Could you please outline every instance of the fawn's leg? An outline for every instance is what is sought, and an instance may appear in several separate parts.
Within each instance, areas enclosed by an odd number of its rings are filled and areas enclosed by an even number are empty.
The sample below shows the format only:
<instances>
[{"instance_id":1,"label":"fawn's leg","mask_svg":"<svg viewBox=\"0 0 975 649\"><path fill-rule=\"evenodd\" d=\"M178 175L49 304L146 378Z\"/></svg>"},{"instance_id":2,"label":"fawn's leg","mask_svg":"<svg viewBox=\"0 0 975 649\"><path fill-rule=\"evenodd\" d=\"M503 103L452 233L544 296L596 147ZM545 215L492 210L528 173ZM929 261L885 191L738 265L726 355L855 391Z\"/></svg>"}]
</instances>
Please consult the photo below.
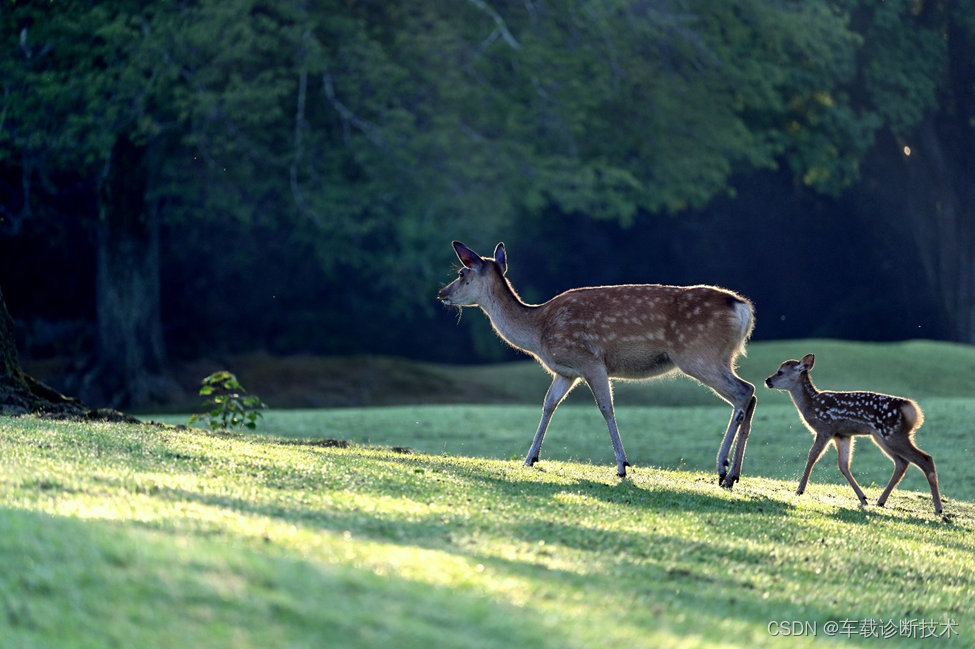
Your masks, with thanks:
<instances>
[{"instance_id":1,"label":"fawn's leg","mask_svg":"<svg viewBox=\"0 0 975 649\"><path fill-rule=\"evenodd\" d=\"M803 494L814 465L818 462L831 438L827 434L817 433L817 435L807 457L807 462L796 492L797 496Z\"/></svg>"},{"instance_id":2,"label":"fawn's leg","mask_svg":"<svg viewBox=\"0 0 975 649\"><path fill-rule=\"evenodd\" d=\"M878 500L877 507L884 507L889 495L901 480L909 466L909 462L901 456L891 453L891 457L894 462L894 470L891 479Z\"/></svg>"},{"instance_id":3,"label":"fawn's leg","mask_svg":"<svg viewBox=\"0 0 975 649\"><path fill-rule=\"evenodd\" d=\"M904 435L888 440L885 449L895 462L895 470L890 482L878 501L878 506L884 506L889 495L902 478L908 466L908 462L912 462L918 466L927 478L932 495L934 508L937 514L942 514L942 505L938 485L938 481L935 464L933 458L915 446L912 442L909 435ZM898 459L904 466L900 466Z\"/></svg>"},{"instance_id":4,"label":"fawn's leg","mask_svg":"<svg viewBox=\"0 0 975 649\"><path fill-rule=\"evenodd\" d=\"M853 447L853 437L835 437L834 440L837 450L837 461L839 469L856 493L862 505L867 505L867 500L862 490L854 478L850 470L850 465Z\"/></svg>"}]
</instances>

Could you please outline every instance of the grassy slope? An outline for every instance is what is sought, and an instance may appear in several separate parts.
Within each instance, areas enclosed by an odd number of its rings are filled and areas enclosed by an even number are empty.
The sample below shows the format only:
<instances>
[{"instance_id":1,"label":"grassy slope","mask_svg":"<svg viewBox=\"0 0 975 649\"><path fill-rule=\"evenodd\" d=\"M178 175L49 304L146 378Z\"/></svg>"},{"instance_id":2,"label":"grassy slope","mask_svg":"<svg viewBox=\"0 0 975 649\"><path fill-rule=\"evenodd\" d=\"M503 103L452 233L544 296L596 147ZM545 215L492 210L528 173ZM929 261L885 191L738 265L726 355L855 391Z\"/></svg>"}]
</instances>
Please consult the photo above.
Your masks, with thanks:
<instances>
[{"instance_id":1,"label":"grassy slope","mask_svg":"<svg viewBox=\"0 0 975 649\"><path fill-rule=\"evenodd\" d=\"M826 620L909 620L957 621L957 646L975 644L975 612L970 595L975 582L975 479L966 471L975 401L971 396L975 358L970 348L922 343L882 346L807 341L752 346L741 372L756 384L784 358L813 350L819 355L816 376L821 387L877 389L915 396L928 414L918 442L937 459L948 518L934 517L926 484L913 468L885 508L859 508L828 453L805 496L792 495L810 440L787 401L763 388L742 482L731 493L716 487L711 466L729 408L621 406L620 425L634 469L625 482L614 478L612 454L600 415L592 405L566 407L556 415L538 468L520 467L538 416L540 394L527 406L406 407L305 412L268 412L266 429L278 437L213 435L185 430L0 419L0 647L255 647L259 646L436 647L765 646L777 641L767 633L771 620L816 621L823 641ZM862 444L852 467L871 500L876 500L892 466L871 444ZM327 448L306 439L331 437L415 448L430 453L407 455L371 447ZM666 385L717 401L698 385L678 380L664 385L627 386L649 392ZM518 380L495 377L496 385L514 387ZM810 638L790 638L797 647L810 644Z\"/></svg>"},{"instance_id":2,"label":"grassy slope","mask_svg":"<svg viewBox=\"0 0 975 649\"><path fill-rule=\"evenodd\" d=\"M552 462L531 470L507 461L401 454L369 447L329 448L264 438L100 424L65 424L26 419L0 421L3 461L0 532L0 646L33 647L267 647L453 647L766 646L776 641L767 631L770 620L816 620L821 634L826 620L894 619L956 621L959 644L975 642L975 618L969 594L975 586L975 556L972 552L975 506L954 499L949 523L932 517L928 499L900 493L885 510L855 508L845 490L820 488L796 499L792 483L751 477L730 493L716 487L712 476L688 471L635 471L632 479L617 481L607 466Z\"/></svg>"}]
</instances>

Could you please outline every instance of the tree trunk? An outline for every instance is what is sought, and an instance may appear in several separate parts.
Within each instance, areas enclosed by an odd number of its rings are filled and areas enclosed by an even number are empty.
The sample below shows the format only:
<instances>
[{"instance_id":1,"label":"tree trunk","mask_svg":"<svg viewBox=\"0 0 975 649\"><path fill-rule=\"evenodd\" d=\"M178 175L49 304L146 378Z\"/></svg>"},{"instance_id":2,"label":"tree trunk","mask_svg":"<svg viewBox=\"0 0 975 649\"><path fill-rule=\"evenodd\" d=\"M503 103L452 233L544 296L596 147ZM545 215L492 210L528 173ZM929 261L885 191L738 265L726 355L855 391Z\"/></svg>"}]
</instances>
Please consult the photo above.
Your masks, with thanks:
<instances>
[{"instance_id":1,"label":"tree trunk","mask_svg":"<svg viewBox=\"0 0 975 649\"><path fill-rule=\"evenodd\" d=\"M950 326L950 337L957 342L975 343L975 227L975 206L968 198L970 193L963 185L971 182L971 164L957 155L932 118L925 118L919 128L917 146L908 159L908 184L907 209L926 275Z\"/></svg>"},{"instance_id":2,"label":"tree trunk","mask_svg":"<svg viewBox=\"0 0 975 649\"><path fill-rule=\"evenodd\" d=\"M899 137L889 132L883 133L864 170L865 178L859 191L866 200L861 207L864 217L890 233L891 260L902 268L901 275L919 276L923 281L909 280L926 296L913 298L931 305L920 333L975 345L975 183L975 136L971 128L975 115L975 41L954 14L945 14L940 5L924 4L927 21L947 32L948 56L947 77L937 112L927 112L912 133Z\"/></svg>"},{"instance_id":3,"label":"tree trunk","mask_svg":"<svg viewBox=\"0 0 975 649\"><path fill-rule=\"evenodd\" d=\"M29 411L29 389L23 373L19 365L13 323L0 291L0 414L25 414Z\"/></svg>"},{"instance_id":4,"label":"tree trunk","mask_svg":"<svg viewBox=\"0 0 975 649\"><path fill-rule=\"evenodd\" d=\"M133 142L123 134L116 142L100 189L98 235L98 267L96 283L97 317L97 345L95 366L82 381L80 393L86 400L116 408L143 405L150 400L153 387L161 376L164 353L161 327L159 233L157 214L147 203L146 194L148 184L147 147Z\"/></svg>"},{"instance_id":5,"label":"tree trunk","mask_svg":"<svg viewBox=\"0 0 975 649\"><path fill-rule=\"evenodd\" d=\"M0 290L0 416L18 416L28 414L34 414L61 419L97 419L121 422L138 423L136 419L117 411L105 409L93 410L79 400L67 397L29 376L20 369L13 323Z\"/></svg>"},{"instance_id":6,"label":"tree trunk","mask_svg":"<svg viewBox=\"0 0 975 649\"><path fill-rule=\"evenodd\" d=\"M945 31L948 48L947 79L939 113L925 116L917 130L916 146L910 156L906 156L908 208L929 281L950 323L951 337L956 341L975 344L975 191L971 182L975 175L975 137L971 128L975 115L975 44L970 29L961 19L961 9L956 8L945 24L937 23ZM931 7L932 20L942 20L944 16Z\"/></svg>"}]
</instances>

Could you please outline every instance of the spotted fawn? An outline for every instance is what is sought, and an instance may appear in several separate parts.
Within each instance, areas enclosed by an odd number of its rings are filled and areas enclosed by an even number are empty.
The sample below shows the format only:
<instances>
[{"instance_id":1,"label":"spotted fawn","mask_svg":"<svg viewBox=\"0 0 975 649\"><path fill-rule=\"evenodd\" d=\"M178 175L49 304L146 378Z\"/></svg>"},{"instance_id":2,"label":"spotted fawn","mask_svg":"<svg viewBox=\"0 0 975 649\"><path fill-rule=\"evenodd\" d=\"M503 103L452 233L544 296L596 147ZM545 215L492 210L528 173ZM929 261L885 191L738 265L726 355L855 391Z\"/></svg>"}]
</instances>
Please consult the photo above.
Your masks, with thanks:
<instances>
[{"instance_id":1,"label":"spotted fawn","mask_svg":"<svg viewBox=\"0 0 975 649\"><path fill-rule=\"evenodd\" d=\"M788 391L805 425L815 437L796 494L801 495L804 491L813 468L831 440L835 444L839 469L854 490L863 506L867 504L867 499L850 471L850 465L855 435L870 435L874 442L891 458L895 465L891 479L878 501L878 506L883 507L892 491L901 480L911 462L917 465L928 479L936 513L941 515L942 507L935 464L932 458L915 446L913 439L915 431L923 424L923 412L917 404L909 399L870 392L834 392L817 390L808 374L815 362L814 354L808 354L799 361L789 360L783 363L776 373L766 379L766 385L770 388Z\"/></svg>"}]
</instances>

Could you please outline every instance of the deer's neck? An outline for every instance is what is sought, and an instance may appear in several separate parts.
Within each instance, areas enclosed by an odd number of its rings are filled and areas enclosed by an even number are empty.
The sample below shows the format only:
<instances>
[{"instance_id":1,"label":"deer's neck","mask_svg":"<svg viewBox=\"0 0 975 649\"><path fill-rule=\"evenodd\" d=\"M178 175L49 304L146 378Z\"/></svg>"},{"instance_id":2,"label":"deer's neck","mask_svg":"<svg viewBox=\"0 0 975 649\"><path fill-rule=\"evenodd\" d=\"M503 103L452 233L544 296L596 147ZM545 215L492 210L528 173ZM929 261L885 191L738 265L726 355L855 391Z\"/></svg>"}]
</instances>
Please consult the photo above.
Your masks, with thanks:
<instances>
[{"instance_id":1,"label":"deer's neck","mask_svg":"<svg viewBox=\"0 0 975 649\"><path fill-rule=\"evenodd\" d=\"M514 347L536 355L541 350L540 327L538 321L538 307L524 303L508 282L504 280L496 284L489 299L479 305L488 316L494 328L503 339Z\"/></svg>"},{"instance_id":2,"label":"deer's neck","mask_svg":"<svg viewBox=\"0 0 975 649\"><path fill-rule=\"evenodd\" d=\"M816 389L807 372L801 375L800 380L793 384L789 391L791 397L794 403L799 410L803 412L812 407L816 398L821 393Z\"/></svg>"}]
</instances>

